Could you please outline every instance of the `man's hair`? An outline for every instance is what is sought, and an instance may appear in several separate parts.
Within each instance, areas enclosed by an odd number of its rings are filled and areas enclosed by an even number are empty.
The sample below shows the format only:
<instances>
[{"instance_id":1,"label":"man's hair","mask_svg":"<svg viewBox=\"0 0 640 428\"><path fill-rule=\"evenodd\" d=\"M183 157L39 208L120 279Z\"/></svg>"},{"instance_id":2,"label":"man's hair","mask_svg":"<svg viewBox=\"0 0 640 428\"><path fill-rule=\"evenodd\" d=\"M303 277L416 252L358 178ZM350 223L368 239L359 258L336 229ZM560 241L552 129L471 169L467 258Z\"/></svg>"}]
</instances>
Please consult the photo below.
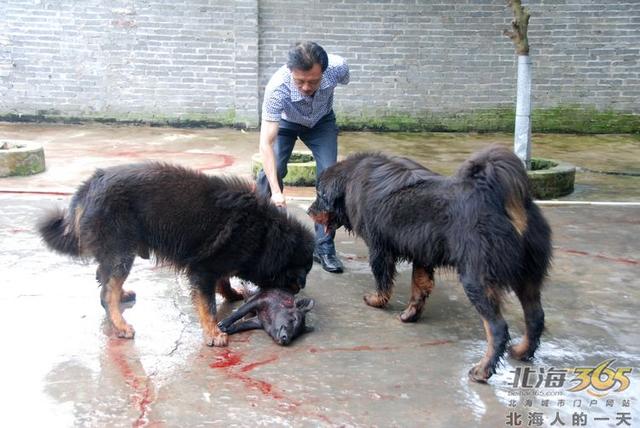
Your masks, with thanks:
<instances>
[{"instance_id":1,"label":"man's hair","mask_svg":"<svg viewBox=\"0 0 640 428\"><path fill-rule=\"evenodd\" d=\"M328 57L326 52L319 44L309 41L304 42L298 42L288 53L287 67L291 70L296 69L306 71L310 70L315 64L319 64L323 72L325 71L328 65Z\"/></svg>"}]
</instances>

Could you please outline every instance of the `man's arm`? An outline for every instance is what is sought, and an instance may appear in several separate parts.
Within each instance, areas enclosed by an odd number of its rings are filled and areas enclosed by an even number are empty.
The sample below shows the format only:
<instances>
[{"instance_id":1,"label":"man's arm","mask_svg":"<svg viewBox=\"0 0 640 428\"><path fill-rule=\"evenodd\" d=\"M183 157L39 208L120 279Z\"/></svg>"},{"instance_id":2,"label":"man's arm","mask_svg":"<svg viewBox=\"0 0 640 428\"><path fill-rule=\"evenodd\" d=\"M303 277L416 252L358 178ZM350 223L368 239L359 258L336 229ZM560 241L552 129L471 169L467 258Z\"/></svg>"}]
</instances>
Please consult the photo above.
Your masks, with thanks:
<instances>
[{"instance_id":1,"label":"man's arm","mask_svg":"<svg viewBox=\"0 0 640 428\"><path fill-rule=\"evenodd\" d=\"M280 187L278 181L275 155L274 150L274 146L278 131L279 126L279 122L273 121L262 120L260 134L260 139L259 148L262 159L263 167L266 177L269 183L272 195L270 200L277 206L282 207L286 207L286 203L283 191Z\"/></svg>"},{"instance_id":2,"label":"man's arm","mask_svg":"<svg viewBox=\"0 0 640 428\"><path fill-rule=\"evenodd\" d=\"M348 64L345 58L337 55L329 54L329 67L328 69L337 83L345 85L349 83L350 77L350 73Z\"/></svg>"},{"instance_id":3,"label":"man's arm","mask_svg":"<svg viewBox=\"0 0 640 428\"><path fill-rule=\"evenodd\" d=\"M346 61L346 60L343 59L343 63L339 70L339 73L338 82L345 85L349 83L350 78L350 74L349 67Z\"/></svg>"}]
</instances>

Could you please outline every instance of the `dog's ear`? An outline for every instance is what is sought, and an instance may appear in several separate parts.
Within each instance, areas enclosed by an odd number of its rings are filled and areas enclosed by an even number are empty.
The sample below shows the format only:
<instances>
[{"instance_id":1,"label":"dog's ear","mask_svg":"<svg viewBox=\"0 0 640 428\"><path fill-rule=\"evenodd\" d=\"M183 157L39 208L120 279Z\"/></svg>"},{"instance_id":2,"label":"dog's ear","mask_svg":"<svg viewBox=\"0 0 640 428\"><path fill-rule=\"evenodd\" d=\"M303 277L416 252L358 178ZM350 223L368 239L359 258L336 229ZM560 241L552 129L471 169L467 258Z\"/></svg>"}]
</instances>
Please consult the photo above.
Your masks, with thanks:
<instances>
[{"instance_id":1,"label":"dog's ear","mask_svg":"<svg viewBox=\"0 0 640 428\"><path fill-rule=\"evenodd\" d=\"M321 199L332 208L335 208L336 201L344 198L346 182L342 177L335 177L327 183L321 190L319 194Z\"/></svg>"},{"instance_id":2,"label":"dog's ear","mask_svg":"<svg viewBox=\"0 0 640 428\"><path fill-rule=\"evenodd\" d=\"M310 311L315 305L315 301L313 299L307 298L302 298L296 301L296 308L300 310L304 313L306 313Z\"/></svg>"},{"instance_id":3,"label":"dog's ear","mask_svg":"<svg viewBox=\"0 0 640 428\"><path fill-rule=\"evenodd\" d=\"M338 163L330 167L322 173L318 181L317 200L321 201L321 205L325 205L323 211L334 211L337 201L344 198L346 187L347 177L344 162L338 162Z\"/></svg>"}]
</instances>

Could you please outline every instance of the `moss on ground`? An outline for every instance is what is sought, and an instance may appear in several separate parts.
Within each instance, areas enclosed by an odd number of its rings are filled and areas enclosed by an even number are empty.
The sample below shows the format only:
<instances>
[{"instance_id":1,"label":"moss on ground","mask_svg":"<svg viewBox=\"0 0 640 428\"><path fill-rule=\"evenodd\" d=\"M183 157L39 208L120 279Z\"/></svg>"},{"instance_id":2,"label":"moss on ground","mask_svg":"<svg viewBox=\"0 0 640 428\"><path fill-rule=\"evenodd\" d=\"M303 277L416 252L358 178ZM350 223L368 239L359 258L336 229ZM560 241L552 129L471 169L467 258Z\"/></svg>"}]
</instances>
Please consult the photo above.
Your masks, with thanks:
<instances>
[{"instance_id":1,"label":"moss on ground","mask_svg":"<svg viewBox=\"0 0 640 428\"><path fill-rule=\"evenodd\" d=\"M406 114L365 114L354 116L338 111L338 123L342 130L351 131L425 132L513 132L515 120L515 108L500 107L496 108L464 112L431 112L417 116ZM566 105L550 108L534 109L532 115L532 131L538 133L619 134L640 134L640 113L599 110L594 108L575 105ZM194 114L170 116L156 115L136 115L130 114L103 116L66 116L57 111L40 111L33 115L0 114L0 120L12 122L53 122L72 123L95 122L113 124L134 124L188 128L193 127L225 127L250 128L255 126L238 118L234 109L221 114Z\"/></svg>"},{"instance_id":2,"label":"moss on ground","mask_svg":"<svg viewBox=\"0 0 640 428\"><path fill-rule=\"evenodd\" d=\"M478 111L451 113L430 113L424 116L394 115L369 117L365 116L355 117L338 115L340 128L346 130L395 131L416 132L420 131L435 132L513 132L515 123L515 110L511 108L496 108ZM571 105L551 108L535 109L532 114L532 131L542 133L574 133L583 134L620 133L625 134L640 133L640 114L607 110L603 111L593 108Z\"/></svg>"},{"instance_id":3,"label":"moss on ground","mask_svg":"<svg viewBox=\"0 0 640 428\"><path fill-rule=\"evenodd\" d=\"M181 128L214 128L227 127L248 128L247 123L237 123L235 112L231 110L223 114L217 115L193 114L174 116L132 114L128 114L104 116L93 115L89 116L73 116L61 115L58 111L54 114L42 111L32 115L0 114L0 121L34 123L61 123L68 124L95 123L127 125L166 126Z\"/></svg>"}]
</instances>

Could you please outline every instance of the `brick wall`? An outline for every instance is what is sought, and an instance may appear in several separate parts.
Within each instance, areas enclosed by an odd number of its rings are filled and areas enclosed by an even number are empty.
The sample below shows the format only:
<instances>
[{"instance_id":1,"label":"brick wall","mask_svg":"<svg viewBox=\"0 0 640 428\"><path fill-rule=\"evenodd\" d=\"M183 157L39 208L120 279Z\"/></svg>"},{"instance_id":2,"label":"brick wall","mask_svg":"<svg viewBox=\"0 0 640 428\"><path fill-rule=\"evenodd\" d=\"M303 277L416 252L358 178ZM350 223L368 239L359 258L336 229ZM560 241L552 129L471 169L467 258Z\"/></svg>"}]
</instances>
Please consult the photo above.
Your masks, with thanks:
<instances>
[{"instance_id":1,"label":"brick wall","mask_svg":"<svg viewBox=\"0 0 640 428\"><path fill-rule=\"evenodd\" d=\"M336 109L348 114L384 114L390 112L425 114L435 111L463 111L513 105L515 96L516 60L512 43L502 33L513 17L501 0L372 1L313 1L266 0L260 2L261 26L260 52L261 84L265 83L277 62L282 62L288 41L308 38L320 40L327 50L347 57L352 69L352 83L342 90L344 96L336 96ZM531 10L529 36L534 67L534 106L549 107L572 103L604 109L608 108L640 112L640 1L598 2L587 0L541 0L524 2Z\"/></svg>"},{"instance_id":2,"label":"brick wall","mask_svg":"<svg viewBox=\"0 0 640 428\"><path fill-rule=\"evenodd\" d=\"M256 61L257 7L255 1L174 1L42 0L1 2L0 28L5 30L0 37L0 113L44 114L83 117L110 117L125 119L178 117L189 120L211 117L255 117L257 113L257 65Z\"/></svg>"},{"instance_id":3,"label":"brick wall","mask_svg":"<svg viewBox=\"0 0 640 428\"><path fill-rule=\"evenodd\" d=\"M177 0L86 0L0 0L0 115L13 114L155 120L205 120L257 124L261 92L272 72L284 62L287 49L297 40L310 39L320 42L329 51L346 57L352 69L352 83L337 90L336 111L343 116L372 117L394 114L420 116L445 112L462 112L514 106L516 62L512 43L500 33L511 21L511 13L502 0L311 0ZM526 2L532 12L529 35L534 66L534 107L555 107L569 104L640 113L640 1L538 0Z\"/></svg>"}]
</instances>

